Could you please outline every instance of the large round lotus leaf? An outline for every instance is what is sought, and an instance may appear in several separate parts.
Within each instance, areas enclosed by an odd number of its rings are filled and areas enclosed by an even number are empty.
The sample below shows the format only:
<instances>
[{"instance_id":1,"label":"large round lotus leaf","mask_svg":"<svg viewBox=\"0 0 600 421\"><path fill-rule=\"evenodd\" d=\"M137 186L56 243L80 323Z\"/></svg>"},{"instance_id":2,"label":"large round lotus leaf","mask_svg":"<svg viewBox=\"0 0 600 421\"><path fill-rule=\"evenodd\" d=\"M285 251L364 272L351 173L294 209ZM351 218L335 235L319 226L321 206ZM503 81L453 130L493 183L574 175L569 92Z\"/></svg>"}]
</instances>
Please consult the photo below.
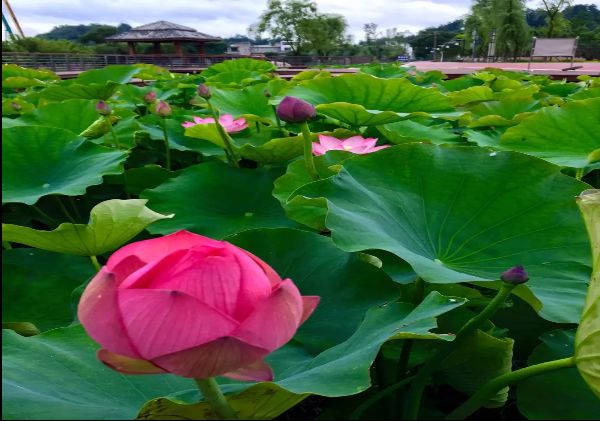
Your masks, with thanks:
<instances>
[{"instance_id":1,"label":"large round lotus leaf","mask_svg":"<svg viewBox=\"0 0 600 421\"><path fill-rule=\"evenodd\" d=\"M94 144L79 137L71 132L56 128L37 126L18 126L2 130L2 203L13 202L33 204L41 197L51 194L76 195L84 194L88 186L101 184L103 175L120 173L127 154Z\"/></svg>"},{"instance_id":2,"label":"large round lotus leaf","mask_svg":"<svg viewBox=\"0 0 600 421\"><path fill-rule=\"evenodd\" d=\"M50 103L37 109L30 114L24 116L21 118L31 125L49 126L68 130L76 134L80 134L99 118L99 114L96 110L97 101L93 100L79 99L72 99L61 102Z\"/></svg>"},{"instance_id":3,"label":"large round lotus leaf","mask_svg":"<svg viewBox=\"0 0 600 421\"><path fill-rule=\"evenodd\" d=\"M245 58L233 60L227 60L209 67L200 74L203 77L207 78L212 77L221 73L237 71L247 71L263 73L271 72L276 70L276 68L271 62L260 60Z\"/></svg>"},{"instance_id":4,"label":"large round lotus leaf","mask_svg":"<svg viewBox=\"0 0 600 421\"><path fill-rule=\"evenodd\" d=\"M434 88L423 88L415 85L406 79L382 79L363 74L350 74L336 77L315 79L304 82L287 91L286 95L299 97L315 105L342 102L360 105L369 110L404 112L413 112L420 111L424 112L447 111L453 109L447 97Z\"/></svg>"},{"instance_id":5,"label":"large round lotus leaf","mask_svg":"<svg viewBox=\"0 0 600 421\"><path fill-rule=\"evenodd\" d=\"M574 367L541 374L524 380L516 384L517 392L517 404L519 409L529 420L596 420L600 411L600 400L592 392L579 373ZM573 344L575 334L574 330L556 330L545 334L541 337L542 343L532 352L527 365L531 365L553 360L572 357L574 351Z\"/></svg>"},{"instance_id":6,"label":"large round lotus leaf","mask_svg":"<svg viewBox=\"0 0 600 421\"><path fill-rule=\"evenodd\" d=\"M558 165L579 168L585 167L591 163L590 156L594 151L600 149L600 141L598 135L600 131L600 97L585 100L568 102L563 107L547 107L539 111L534 115L525 119L517 125L507 130L501 138L500 147L525 153L544 159Z\"/></svg>"},{"instance_id":7,"label":"large round lotus leaf","mask_svg":"<svg viewBox=\"0 0 600 421\"><path fill-rule=\"evenodd\" d=\"M300 329L295 338L313 353L318 353L349 338L356 329L368 308L398 299L399 291L384 272L372 265L361 260L357 254L345 252L336 247L331 239L314 233L291 229L263 229L244 232L228 238L227 240L251 252L267 262L284 279L291 278L304 295L317 295L322 298L316 311Z\"/></svg>"},{"instance_id":8,"label":"large round lotus leaf","mask_svg":"<svg viewBox=\"0 0 600 421\"><path fill-rule=\"evenodd\" d=\"M579 197L578 202L587 226L592 246L593 266L593 271L584 309L575 340L576 358L577 366L581 374L598 397L600 397L600 279L600 190L590 190Z\"/></svg>"},{"instance_id":9,"label":"large round lotus leaf","mask_svg":"<svg viewBox=\"0 0 600 421\"><path fill-rule=\"evenodd\" d=\"M52 101L61 101L71 99L85 99L106 100L114 94L120 85L112 80L104 83L98 83L82 84L78 83L68 84L63 83L59 85L53 85L37 93L32 94L32 96L45 100Z\"/></svg>"},{"instance_id":10,"label":"large round lotus leaf","mask_svg":"<svg viewBox=\"0 0 600 421\"><path fill-rule=\"evenodd\" d=\"M274 180L283 173L281 169L236 169L220 163L207 163L189 167L182 171L180 175L168 180L157 188L143 192L142 197L149 199L149 206L158 212L175 213L174 219L160 221L149 228L151 233L166 234L182 228L210 237L221 238L242 231L254 228L290 227L296 225L286 217L283 210L277 201L271 194Z\"/></svg>"},{"instance_id":11,"label":"large round lotus leaf","mask_svg":"<svg viewBox=\"0 0 600 421\"><path fill-rule=\"evenodd\" d=\"M138 67L130 65L112 65L97 69L88 70L78 75L73 83L82 84L103 83L111 81L121 84L129 82L131 78L141 71L142 69Z\"/></svg>"},{"instance_id":12,"label":"large round lotus leaf","mask_svg":"<svg viewBox=\"0 0 600 421\"><path fill-rule=\"evenodd\" d=\"M3 264L2 269L2 322L31 322L41 330L45 330L70 324L74 318L74 313L71 307L71 295L74 289L83 284L96 272L88 258L83 257L63 255L46 251L27 248L20 248L2 251Z\"/></svg>"},{"instance_id":13,"label":"large round lotus leaf","mask_svg":"<svg viewBox=\"0 0 600 421\"><path fill-rule=\"evenodd\" d=\"M37 336L26 338L8 330L3 331L2 350L3 379L2 402L2 419L17 419L96 420L133 419L146 401L155 397L168 395L179 391L196 388L192 380L169 375L135 376L121 374L106 367L96 359L96 352L99 347L89 338L80 326L55 329Z\"/></svg>"},{"instance_id":14,"label":"large round lotus leaf","mask_svg":"<svg viewBox=\"0 0 600 421\"><path fill-rule=\"evenodd\" d=\"M386 149L373 154L360 156L344 162L344 169L337 175L301 188L295 194L311 197L326 197L329 209L326 224L338 246L349 251L380 249L390 251L410 263L419 276L430 282L439 283L497 280L503 271L518 264L524 265L532 278L527 285L539 302L532 301L543 317L559 322L577 322L580 316L590 269L589 247L584 227L573 198L588 185L560 173L559 168L538 159L511 152L492 152L472 147L447 147L424 144L407 144Z\"/></svg>"}]
</instances>

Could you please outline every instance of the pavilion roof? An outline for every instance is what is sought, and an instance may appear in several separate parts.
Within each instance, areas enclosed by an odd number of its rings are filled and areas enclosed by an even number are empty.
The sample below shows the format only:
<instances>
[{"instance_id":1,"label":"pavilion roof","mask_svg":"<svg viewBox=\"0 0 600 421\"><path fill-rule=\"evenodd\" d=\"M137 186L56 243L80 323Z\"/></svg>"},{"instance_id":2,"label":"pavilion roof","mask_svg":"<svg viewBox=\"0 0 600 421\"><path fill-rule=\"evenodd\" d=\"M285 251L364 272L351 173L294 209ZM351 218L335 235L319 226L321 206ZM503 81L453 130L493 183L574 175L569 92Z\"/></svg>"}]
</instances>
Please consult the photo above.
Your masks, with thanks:
<instances>
[{"instance_id":1,"label":"pavilion roof","mask_svg":"<svg viewBox=\"0 0 600 421\"><path fill-rule=\"evenodd\" d=\"M221 38L203 33L189 27L165 21L155 22L136 27L123 33L107 37L105 41L114 42L146 42L169 41L219 41Z\"/></svg>"}]
</instances>

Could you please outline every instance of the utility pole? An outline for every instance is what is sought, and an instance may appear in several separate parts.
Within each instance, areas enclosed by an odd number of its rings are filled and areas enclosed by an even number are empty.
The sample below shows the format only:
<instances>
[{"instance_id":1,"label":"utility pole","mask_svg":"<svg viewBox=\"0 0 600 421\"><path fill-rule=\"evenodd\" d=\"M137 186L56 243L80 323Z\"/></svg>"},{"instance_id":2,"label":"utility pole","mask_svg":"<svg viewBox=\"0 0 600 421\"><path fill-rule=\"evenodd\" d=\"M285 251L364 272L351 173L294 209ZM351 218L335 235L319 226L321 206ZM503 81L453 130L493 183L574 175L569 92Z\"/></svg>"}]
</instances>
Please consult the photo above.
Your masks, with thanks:
<instances>
[{"instance_id":1,"label":"utility pole","mask_svg":"<svg viewBox=\"0 0 600 421\"><path fill-rule=\"evenodd\" d=\"M435 63L437 56L436 58L437 48L437 31L434 31L433 51L432 61L434 61Z\"/></svg>"},{"instance_id":2,"label":"utility pole","mask_svg":"<svg viewBox=\"0 0 600 421\"><path fill-rule=\"evenodd\" d=\"M487 61L489 62L494 61L495 58L496 32L494 29L492 32L490 41L488 46Z\"/></svg>"}]
</instances>

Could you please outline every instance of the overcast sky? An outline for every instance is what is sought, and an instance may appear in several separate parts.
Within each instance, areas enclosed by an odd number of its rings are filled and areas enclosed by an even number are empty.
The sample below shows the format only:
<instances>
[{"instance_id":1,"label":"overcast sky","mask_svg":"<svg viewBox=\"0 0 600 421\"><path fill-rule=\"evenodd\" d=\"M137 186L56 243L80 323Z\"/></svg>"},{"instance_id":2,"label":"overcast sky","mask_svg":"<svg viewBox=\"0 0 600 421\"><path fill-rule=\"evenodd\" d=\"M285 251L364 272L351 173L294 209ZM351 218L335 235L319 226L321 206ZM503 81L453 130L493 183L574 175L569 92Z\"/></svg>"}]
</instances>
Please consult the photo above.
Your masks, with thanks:
<instances>
[{"instance_id":1,"label":"overcast sky","mask_svg":"<svg viewBox=\"0 0 600 421\"><path fill-rule=\"evenodd\" d=\"M119 23L125 23L135 26L160 20L165 20L189 26L209 34L224 37L247 33L248 26L256 22L266 7L267 0L50 0L10 0L11 5L26 35L31 36L51 30L54 26L62 24L78 24L99 23L115 25ZM415 33L421 29L446 23L465 15L469 9L472 0L316 0L320 12L342 14L349 24L348 32L354 36L356 41L365 38L362 28L365 23L373 22L378 24L380 30L396 27L399 32L407 30ZM600 4L600 0L574 0L575 4ZM541 0L528 1L529 8L541 4Z\"/></svg>"}]
</instances>

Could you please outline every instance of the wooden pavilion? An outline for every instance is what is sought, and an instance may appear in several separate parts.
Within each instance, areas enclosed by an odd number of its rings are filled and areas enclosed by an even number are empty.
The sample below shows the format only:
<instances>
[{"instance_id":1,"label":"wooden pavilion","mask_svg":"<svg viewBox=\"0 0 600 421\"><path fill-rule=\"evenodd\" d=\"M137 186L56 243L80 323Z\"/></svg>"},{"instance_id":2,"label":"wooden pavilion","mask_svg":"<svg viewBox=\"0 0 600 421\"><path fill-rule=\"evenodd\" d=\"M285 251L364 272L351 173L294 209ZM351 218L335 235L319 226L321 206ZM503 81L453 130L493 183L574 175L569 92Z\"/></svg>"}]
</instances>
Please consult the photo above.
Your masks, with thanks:
<instances>
[{"instance_id":1,"label":"wooden pavilion","mask_svg":"<svg viewBox=\"0 0 600 421\"><path fill-rule=\"evenodd\" d=\"M106 42L127 42L130 55L136 55L136 43L153 43L153 54L161 54L161 43L173 43L176 55L183 56L183 43L193 43L197 45L199 54L205 54L204 45L209 42L216 42L221 40L221 38L202 33L192 28L166 21L155 22L136 27L123 33L107 37Z\"/></svg>"}]
</instances>

